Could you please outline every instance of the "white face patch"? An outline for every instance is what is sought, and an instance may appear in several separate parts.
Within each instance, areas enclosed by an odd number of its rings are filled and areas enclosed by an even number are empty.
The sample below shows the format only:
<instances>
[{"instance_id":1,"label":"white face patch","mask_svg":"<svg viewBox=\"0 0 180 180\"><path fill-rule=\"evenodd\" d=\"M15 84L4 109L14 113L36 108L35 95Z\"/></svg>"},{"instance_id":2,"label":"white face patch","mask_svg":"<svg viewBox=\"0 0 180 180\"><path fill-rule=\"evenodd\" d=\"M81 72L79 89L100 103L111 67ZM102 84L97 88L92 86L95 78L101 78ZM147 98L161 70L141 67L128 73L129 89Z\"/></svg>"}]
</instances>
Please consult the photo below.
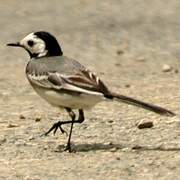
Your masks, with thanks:
<instances>
[{"instance_id":1,"label":"white face patch","mask_svg":"<svg viewBox=\"0 0 180 180\"><path fill-rule=\"evenodd\" d=\"M26 49L32 54L37 54L37 57L41 57L46 55L49 52L45 49L46 47L45 42L41 39L37 37L34 33L30 33L30 34L25 37L25 38L20 41L20 45L21 45ZM27 43L30 41L32 41L33 45L31 46Z\"/></svg>"}]
</instances>

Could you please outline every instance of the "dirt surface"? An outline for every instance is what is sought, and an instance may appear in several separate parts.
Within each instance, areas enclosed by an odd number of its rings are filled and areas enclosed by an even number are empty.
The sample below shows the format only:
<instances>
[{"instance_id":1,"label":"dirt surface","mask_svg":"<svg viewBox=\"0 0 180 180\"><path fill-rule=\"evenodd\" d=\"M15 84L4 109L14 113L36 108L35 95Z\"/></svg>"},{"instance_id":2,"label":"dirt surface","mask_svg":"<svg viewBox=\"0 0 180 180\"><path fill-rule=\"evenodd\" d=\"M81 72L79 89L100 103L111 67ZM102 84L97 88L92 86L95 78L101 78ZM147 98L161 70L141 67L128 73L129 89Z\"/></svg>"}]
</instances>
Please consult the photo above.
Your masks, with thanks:
<instances>
[{"instance_id":1,"label":"dirt surface","mask_svg":"<svg viewBox=\"0 0 180 180\"><path fill-rule=\"evenodd\" d=\"M0 111L0 179L17 180L21 179L26 180L74 180L78 179L89 180L99 180L109 179L116 180L136 179L140 180L158 179L163 180L180 179L180 120L178 115L172 118L162 116L140 109L115 102L98 104L93 110L85 112L87 118L82 125L75 125L72 140L76 153L61 152L67 140L67 136L58 132L55 136L41 137L42 133L49 129L52 124L58 120L64 120L68 118L66 113L50 106L35 93L27 82L24 71L29 58L27 53L21 49L13 49L5 46L6 43L19 40L32 31L45 30L50 32L56 36L62 47L65 55L75 58L98 74L112 90L127 95L165 107L179 114L180 100L180 15L180 0L153 0L149 1L139 0L76 0L72 1L46 0L42 1L38 0L25 1L21 0L0 0L0 24L1 28L0 43L0 102L1 106ZM139 129L137 124L141 122L152 121L154 126L148 129ZM170 68L163 71L164 66ZM68 125L64 129L69 130Z\"/></svg>"}]
</instances>

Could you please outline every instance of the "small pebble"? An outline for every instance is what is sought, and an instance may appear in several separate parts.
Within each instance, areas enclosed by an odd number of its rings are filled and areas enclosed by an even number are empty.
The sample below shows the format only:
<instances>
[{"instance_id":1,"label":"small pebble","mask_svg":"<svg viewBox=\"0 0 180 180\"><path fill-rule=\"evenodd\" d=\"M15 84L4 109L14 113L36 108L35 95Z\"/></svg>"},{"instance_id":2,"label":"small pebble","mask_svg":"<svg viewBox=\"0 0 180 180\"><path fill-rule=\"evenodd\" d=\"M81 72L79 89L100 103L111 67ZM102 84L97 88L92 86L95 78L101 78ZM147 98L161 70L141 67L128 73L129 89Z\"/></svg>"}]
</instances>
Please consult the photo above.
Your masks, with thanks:
<instances>
[{"instance_id":1,"label":"small pebble","mask_svg":"<svg viewBox=\"0 0 180 180\"><path fill-rule=\"evenodd\" d=\"M108 120L108 123L113 123L115 121L111 120Z\"/></svg>"},{"instance_id":2,"label":"small pebble","mask_svg":"<svg viewBox=\"0 0 180 180\"><path fill-rule=\"evenodd\" d=\"M179 73L179 70L177 69L175 69L174 72L174 73L178 74L176 73Z\"/></svg>"},{"instance_id":3,"label":"small pebble","mask_svg":"<svg viewBox=\"0 0 180 180\"><path fill-rule=\"evenodd\" d=\"M125 87L128 88L130 87L130 84L126 84Z\"/></svg>"},{"instance_id":4,"label":"small pebble","mask_svg":"<svg viewBox=\"0 0 180 180\"><path fill-rule=\"evenodd\" d=\"M116 147L114 147L110 149L110 152L114 152L118 151L118 148Z\"/></svg>"},{"instance_id":5,"label":"small pebble","mask_svg":"<svg viewBox=\"0 0 180 180\"><path fill-rule=\"evenodd\" d=\"M153 122L151 121L147 121L149 122L140 122L138 125L139 130L140 129L149 128L153 127Z\"/></svg>"},{"instance_id":6,"label":"small pebble","mask_svg":"<svg viewBox=\"0 0 180 180\"><path fill-rule=\"evenodd\" d=\"M124 51L119 49L119 50L116 51L117 55L125 54L124 53Z\"/></svg>"},{"instance_id":7,"label":"small pebble","mask_svg":"<svg viewBox=\"0 0 180 180\"><path fill-rule=\"evenodd\" d=\"M26 117L22 114L20 114L19 118L22 119L26 119Z\"/></svg>"},{"instance_id":8,"label":"small pebble","mask_svg":"<svg viewBox=\"0 0 180 180\"><path fill-rule=\"evenodd\" d=\"M6 138L4 136L0 136L0 145L6 142Z\"/></svg>"},{"instance_id":9,"label":"small pebble","mask_svg":"<svg viewBox=\"0 0 180 180\"><path fill-rule=\"evenodd\" d=\"M104 143L104 145L108 146L112 146L113 144L113 143L109 141L109 142Z\"/></svg>"},{"instance_id":10,"label":"small pebble","mask_svg":"<svg viewBox=\"0 0 180 180\"><path fill-rule=\"evenodd\" d=\"M164 72L168 72L172 71L173 68L169 65L168 64L164 64L162 68L163 73Z\"/></svg>"},{"instance_id":11,"label":"small pebble","mask_svg":"<svg viewBox=\"0 0 180 180\"><path fill-rule=\"evenodd\" d=\"M136 145L132 147L133 150L137 150L142 149L142 146L138 145Z\"/></svg>"},{"instance_id":12,"label":"small pebble","mask_svg":"<svg viewBox=\"0 0 180 180\"><path fill-rule=\"evenodd\" d=\"M30 140L34 140L36 138L32 135L27 139Z\"/></svg>"},{"instance_id":13,"label":"small pebble","mask_svg":"<svg viewBox=\"0 0 180 180\"><path fill-rule=\"evenodd\" d=\"M8 124L7 128L11 128L18 127L18 125L14 124Z\"/></svg>"},{"instance_id":14,"label":"small pebble","mask_svg":"<svg viewBox=\"0 0 180 180\"><path fill-rule=\"evenodd\" d=\"M115 66L121 66L121 64L119 63L115 63Z\"/></svg>"},{"instance_id":15,"label":"small pebble","mask_svg":"<svg viewBox=\"0 0 180 180\"><path fill-rule=\"evenodd\" d=\"M37 122L41 121L41 117L40 116L35 118L35 122Z\"/></svg>"}]
</instances>

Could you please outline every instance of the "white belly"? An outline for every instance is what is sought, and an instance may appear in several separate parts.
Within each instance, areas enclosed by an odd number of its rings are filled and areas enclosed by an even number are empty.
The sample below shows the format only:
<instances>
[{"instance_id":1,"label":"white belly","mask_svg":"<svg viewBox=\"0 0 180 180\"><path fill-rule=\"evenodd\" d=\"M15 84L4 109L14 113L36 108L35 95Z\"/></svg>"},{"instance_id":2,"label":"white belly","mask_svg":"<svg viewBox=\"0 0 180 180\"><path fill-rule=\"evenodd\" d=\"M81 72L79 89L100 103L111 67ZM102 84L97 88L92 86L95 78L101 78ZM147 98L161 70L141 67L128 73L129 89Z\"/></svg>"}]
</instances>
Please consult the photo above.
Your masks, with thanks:
<instances>
[{"instance_id":1,"label":"white belly","mask_svg":"<svg viewBox=\"0 0 180 180\"><path fill-rule=\"evenodd\" d=\"M49 103L54 106L61 107L68 107L74 109L85 109L93 107L96 104L104 99L103 95L101 93L87 94L81 93L83 94L77 95L73 95L65 93L59 93L59 92L47 89L37 88L34 87L34 89L37 93L38 94Z\"/></svg>"}]
</instances>

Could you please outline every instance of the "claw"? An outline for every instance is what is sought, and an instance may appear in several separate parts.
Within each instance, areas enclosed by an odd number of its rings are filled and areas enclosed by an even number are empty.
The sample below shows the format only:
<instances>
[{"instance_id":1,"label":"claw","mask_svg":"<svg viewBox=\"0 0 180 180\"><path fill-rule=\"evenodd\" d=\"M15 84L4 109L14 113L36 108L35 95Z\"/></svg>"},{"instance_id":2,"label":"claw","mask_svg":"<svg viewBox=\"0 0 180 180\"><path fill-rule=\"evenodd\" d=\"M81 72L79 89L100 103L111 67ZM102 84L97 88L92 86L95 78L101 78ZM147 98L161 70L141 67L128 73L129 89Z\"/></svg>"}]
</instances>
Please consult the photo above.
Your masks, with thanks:
<instances>
[{"instance_id":1,"label":"claw","mask_svg":"<svg viewBox=\"0 0 180 180\"><path fill-rule=\"evenodd\" d=\"M53 135L54 134L55 135L58 128L58 125L54 127Z\"/></svg>"},{"instance_id":2,"label":"claw","mask_svg":"<svg viewBox=\"0 0 180 180\"><path fill-rule=\"evenodd\" d=\"M67 144L64 150L64 151L68 151L69 153L76 152L72 150L71 145L72 144Z\"/></svg>"},{"instance_id":3,"label":"claw","mask_svg":"<svg viewBox=\"0 0 180 180\"><path fill-rule=\"evenodd\" d=\"M62 133L63 135L65 133L67 135L69 134L60 126L58 126L60 130Z\"/></svg>"}]
</instances>

